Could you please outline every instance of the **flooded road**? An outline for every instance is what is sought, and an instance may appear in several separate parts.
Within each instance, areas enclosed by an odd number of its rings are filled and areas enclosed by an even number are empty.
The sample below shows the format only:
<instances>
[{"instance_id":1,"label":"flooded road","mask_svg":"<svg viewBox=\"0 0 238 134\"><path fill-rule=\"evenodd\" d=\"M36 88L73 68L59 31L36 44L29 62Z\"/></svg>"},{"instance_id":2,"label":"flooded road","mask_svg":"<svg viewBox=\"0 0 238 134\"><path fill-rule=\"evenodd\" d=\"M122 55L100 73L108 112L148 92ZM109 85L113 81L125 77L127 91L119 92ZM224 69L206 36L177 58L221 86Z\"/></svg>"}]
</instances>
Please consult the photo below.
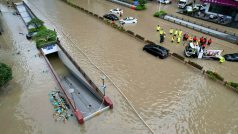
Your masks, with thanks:
<instances>
[{"instance_id":1,"label":"flooded road","mask_svg":"<svg viewBox=\"0 0 238 134\"><path fill-rule=\"evenodd\" d=\"M60 36L60 40L65 48L89 76L95 81L97 85L101 85L100 76L104 75L94 65L105 72L125 95L135 107L141 116L156 133L234 133L238 131L237 125L238 119L237 111L238 107L237 94L230 90L204 77L198 72L190 67L186 66L171 58L165 60L161 60L150 55L142 51L143 44L135 39L108 26L92 17L73 8L58 0L49 1L45 0L38 1L31 0L27 2L35 14L45 21L48 26L56 29ZM107 80L107 94L112 100L115 106L112 112L107 112L85 123L84 133L150 133L140 120L133 112L128 104L109 80ZM81 0L79 4L91 5L92 1ZM105 10L103 6L94 6L100 10ZM87 58L84 54L86 54L92 63ZM97 123L101 121L102 119L104 123Z\"/></svg>"},{"instance_id":2,"label":"flooded road","mask_svg":"<svg viewBox=\"0 0 238 134\"><path fill-rule=\"evenodd\" d=\"M119 7L123 9L124 11L123 17L130 17L128 16L134 17L138 19L138 24L134 25L125 26L126 29L131 30L140 35L159 44L159 33L155 31L157 23L162 27L167 34L165 41L162 45L169 49L173 52L183 55L184 49L183 42L179 45L175 43L171 43L171 37L169 34L169 29L172 28L182 29L183 33L187 33L193 36L201 37L202 36L209 38L212 38L213 42L211 46L207 49L224 50L223 54L232 53L237 53L238 49L238 45L233 44L216 38L212 37L184 27L152 16L158 9L157 5L153 3L148 3L148 9L144 11L135 11L120 5L104 0L70 0L70 2L77 4L86 9L102 16L107 13L108 13L110 9ZM211 70L217 72L223 76L230 81L238 81L238 70L235 68L238 68L238 63L226 62L221 65L218 61L214 61L195 59L189 59L203 66L207 70ZM167 5L160 7L165 10L170 10L170 6ZM171 11L167 11L171 13L174 11L174 7L172 7ZM238 30L233 31L237 32Z\"/></svg>"}]
</instances>

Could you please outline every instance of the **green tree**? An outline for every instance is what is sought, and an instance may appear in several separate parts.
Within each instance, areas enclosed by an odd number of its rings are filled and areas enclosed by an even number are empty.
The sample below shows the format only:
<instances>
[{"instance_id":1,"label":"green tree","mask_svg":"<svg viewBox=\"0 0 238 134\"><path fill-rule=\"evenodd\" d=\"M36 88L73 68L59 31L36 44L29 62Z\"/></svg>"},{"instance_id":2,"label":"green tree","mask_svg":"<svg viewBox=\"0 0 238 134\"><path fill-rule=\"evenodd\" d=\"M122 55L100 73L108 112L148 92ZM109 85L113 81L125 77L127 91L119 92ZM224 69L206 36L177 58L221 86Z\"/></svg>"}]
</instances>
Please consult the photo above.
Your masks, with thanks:
<instances>
[{"instance_id":1,"label":"green tree","mask_svg":"<svg viewBox=\"0 0 238 134\"><path fill-rule=\"evenodd\" d=\"M0 63L0 87L1 87L5 84L12 79L12 69L7 65L3 63Z\"/></svg>"}]
</instances>

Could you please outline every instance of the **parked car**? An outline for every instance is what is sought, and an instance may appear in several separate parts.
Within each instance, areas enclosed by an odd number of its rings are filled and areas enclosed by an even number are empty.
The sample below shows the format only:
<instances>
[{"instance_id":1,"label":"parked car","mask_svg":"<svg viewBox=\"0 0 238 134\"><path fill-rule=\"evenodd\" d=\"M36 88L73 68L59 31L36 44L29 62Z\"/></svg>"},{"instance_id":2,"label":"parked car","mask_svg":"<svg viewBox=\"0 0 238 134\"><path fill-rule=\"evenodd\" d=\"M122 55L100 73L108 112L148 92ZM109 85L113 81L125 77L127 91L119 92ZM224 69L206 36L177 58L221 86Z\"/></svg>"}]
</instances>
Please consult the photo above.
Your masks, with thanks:
<instances>
[{"instance_id":1,"label":"parked car","mask_svg":"<svg viewBox=\"0 0 238 134\"><path fill-rule=\"evenodd\" d=\"M126 17L128 18L121 19L119 22L122 24L130 24L137 23L137 19L133 17Z\"/></svg>"},{"instance_id":2,"label":"parked car","mask_svg":"<svg viewBox=\"0 0 238 134\"><path fill-rule=\"evenodd\" d=\"M193 11L193 10L192 6L186 6L186 12L188 13L192 13Z\"/></svg>"},{"instance_id":3,"label":"parked car","mask_svg":"<svg viewBox=\"0 0 238 134\"><path fill-rule=\"evenodd\" d=\"M228 54L224 55L225 60L234 62L238 62L238 53L233 53L235 54Z\"/></svg>"},{"instance_id":4,"label":"parked car","mask_svg":"<svg viewBox=\"0 0 238 134\"><path fill-rule=\"evenodd\" d=\"M115 8L117 9L112 9L111 8L110 13L120 15L120 16L123 14L123 10L119 8Z\"/></svg>"},{"instance_id":5,"label":"parked car","mask_svg":"<svg viewBox=\"0 0 238 134\"><path fill-rule=\"evenodd\" d=\"M155 56L157 56L162 59L167 58L169 54L169 50L159 45L155 44L148 44L143 47L143 51L146 51L151 54Z\"/></svg>"},{"instance_id":6,"label":"parked car","mask_svg":"<svg viewBox=\"0 0 238 134\"><path fill-rule=\"evenodd\" d=\"M116 15L112 14L105 14L103 17L109 20L114 21L118 21L119 19Z\"/></svg>"}]
</instances>

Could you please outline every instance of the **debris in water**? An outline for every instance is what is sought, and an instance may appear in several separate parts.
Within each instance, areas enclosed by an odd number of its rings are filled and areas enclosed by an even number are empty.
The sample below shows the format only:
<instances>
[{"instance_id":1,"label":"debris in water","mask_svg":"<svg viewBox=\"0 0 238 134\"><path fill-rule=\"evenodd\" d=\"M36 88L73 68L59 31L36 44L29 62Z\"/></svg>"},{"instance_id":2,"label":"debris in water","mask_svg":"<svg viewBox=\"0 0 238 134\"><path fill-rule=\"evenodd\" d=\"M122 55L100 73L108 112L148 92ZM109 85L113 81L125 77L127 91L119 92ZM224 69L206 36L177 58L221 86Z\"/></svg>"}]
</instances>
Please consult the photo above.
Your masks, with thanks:
<instances>
[{"instance_id":1,"label":"debris in water","mask_svg":"<svg viewBox=\"0 0 238 134\"><path fill-rule=\"evenodd\" d=\"M68 120L71 115L72 117L72 114L69 109L68 104L66 102L65 98L61 95L60 91L52 91L49 93L50 99L50 101L54 108L53 119L54 117L55 121L59 121L60 120L64 121L64 123Z\"/></svg>"}]
</instances>

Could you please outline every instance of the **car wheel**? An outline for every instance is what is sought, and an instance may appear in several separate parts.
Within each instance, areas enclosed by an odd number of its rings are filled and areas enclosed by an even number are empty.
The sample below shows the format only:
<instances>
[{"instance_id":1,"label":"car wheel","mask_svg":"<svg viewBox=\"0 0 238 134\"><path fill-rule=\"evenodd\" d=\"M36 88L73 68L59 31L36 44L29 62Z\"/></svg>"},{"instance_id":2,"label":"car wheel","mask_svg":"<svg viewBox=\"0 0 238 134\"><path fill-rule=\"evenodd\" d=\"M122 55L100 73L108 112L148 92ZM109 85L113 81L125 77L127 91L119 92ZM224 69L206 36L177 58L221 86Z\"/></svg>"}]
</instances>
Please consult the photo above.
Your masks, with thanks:
<instances>
[{"instance_id":1,"label":"car wheel","mask_svg":"<svg viewBox=\"0 0 238 134\"><path fill-rule=\"evenodd\" d=\"M133 23L135 23L134 21Z\"/></svg>"}]
</instances>

